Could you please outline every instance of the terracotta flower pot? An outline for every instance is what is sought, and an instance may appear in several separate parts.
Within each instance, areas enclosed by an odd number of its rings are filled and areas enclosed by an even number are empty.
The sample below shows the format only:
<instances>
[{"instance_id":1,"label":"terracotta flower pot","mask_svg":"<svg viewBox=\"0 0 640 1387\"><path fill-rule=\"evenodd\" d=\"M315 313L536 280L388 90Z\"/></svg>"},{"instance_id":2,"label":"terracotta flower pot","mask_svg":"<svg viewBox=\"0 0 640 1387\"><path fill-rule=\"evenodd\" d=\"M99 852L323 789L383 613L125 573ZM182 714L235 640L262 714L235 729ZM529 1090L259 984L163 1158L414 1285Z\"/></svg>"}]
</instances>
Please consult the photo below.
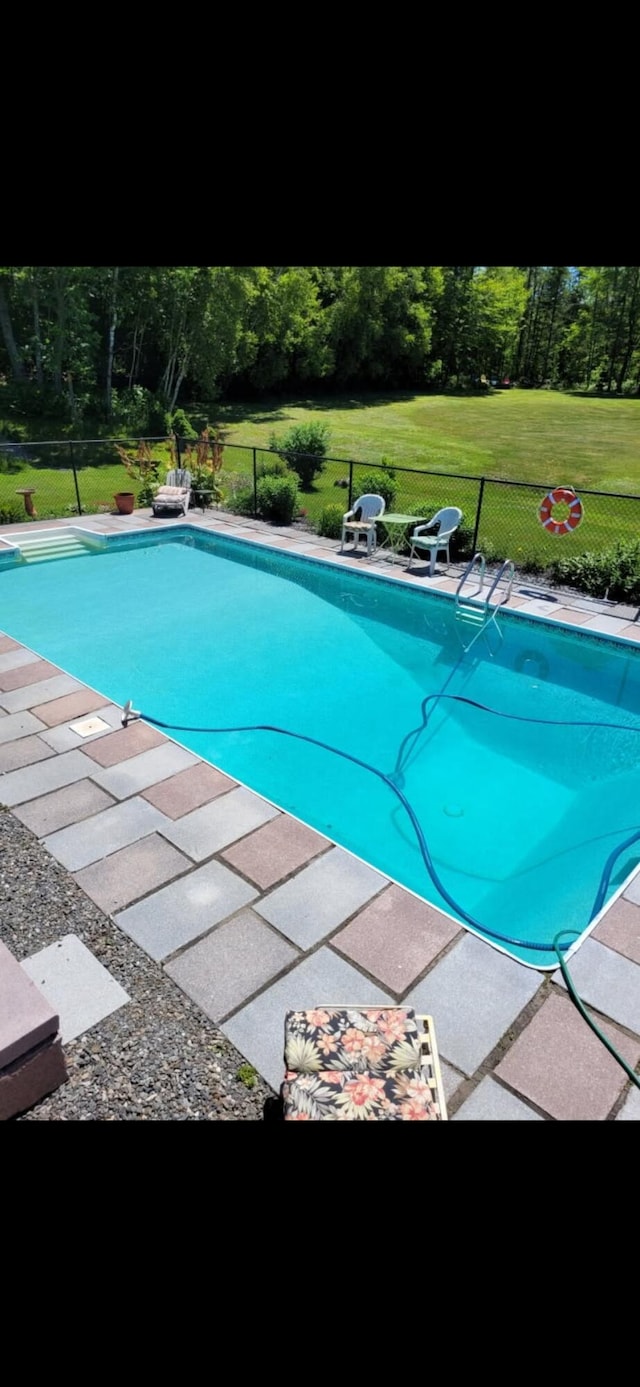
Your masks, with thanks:
<instances>
[{"instance_id":1,"label":"terracotta flower pot","mask_svg":"<svg viewBox=\"0 0 640 1387\"><path fill-rule=\"evenodd\" d=\"M128 492L115 493L114 498L118 512L122 514L130 514L134 511L135 497L134 493Z\"/></svg>"}]
</instances>

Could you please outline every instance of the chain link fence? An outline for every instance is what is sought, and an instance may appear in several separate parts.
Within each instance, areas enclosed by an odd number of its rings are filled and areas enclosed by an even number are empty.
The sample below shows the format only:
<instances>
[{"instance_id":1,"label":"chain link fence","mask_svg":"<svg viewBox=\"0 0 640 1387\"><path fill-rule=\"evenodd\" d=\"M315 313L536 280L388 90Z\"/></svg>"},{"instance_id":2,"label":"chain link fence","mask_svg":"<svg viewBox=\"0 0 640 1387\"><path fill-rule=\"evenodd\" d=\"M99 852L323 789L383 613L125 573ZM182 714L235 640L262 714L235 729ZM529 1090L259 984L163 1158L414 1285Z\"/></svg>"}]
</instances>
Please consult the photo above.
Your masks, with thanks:
<instances>
[{"instance_id":1,"label":"chain link fence","mask_svg":"<svg viewBox=\"0 0 640 1387\"><path fill-rule=\"evenodd\" d=\"M412 525L428 519L442 506L459 506L464 516L450 548L452 559L465 559L480 551L489 562L511 559L519 569L542 573L555 559L586 553L600 554L621 542L637 542L640 531L640 496L578 489L582 510L578 525L559 536L542 524L538 511L546 496L559 486L571 486L571 477L545 479L536 484L328 458L305 491L298 485L295 520L320 533L332 533L326 516L337 526L342 516L365 491L378 491L385 497L386 511L409 516L402 551L408 553ZM158 467L158 481L163 481L173 462L168 438L79 440L40 442L0 442L0 523L117 512L116 493L133 491L136 505L143 487L127 471L117 448L121 445L132 458L144 445ZM273 450L225 443L217 479L223 497L219 507L233 513L259 515L259 484L263 477L285 472L286 465ZM185 439L173 439L181 464L189 467L190 443ZM562 522L570 507L563 501L554 506L554 518ZM386 538L383 521L379 537Z\"/></svg>"}]
</instances>

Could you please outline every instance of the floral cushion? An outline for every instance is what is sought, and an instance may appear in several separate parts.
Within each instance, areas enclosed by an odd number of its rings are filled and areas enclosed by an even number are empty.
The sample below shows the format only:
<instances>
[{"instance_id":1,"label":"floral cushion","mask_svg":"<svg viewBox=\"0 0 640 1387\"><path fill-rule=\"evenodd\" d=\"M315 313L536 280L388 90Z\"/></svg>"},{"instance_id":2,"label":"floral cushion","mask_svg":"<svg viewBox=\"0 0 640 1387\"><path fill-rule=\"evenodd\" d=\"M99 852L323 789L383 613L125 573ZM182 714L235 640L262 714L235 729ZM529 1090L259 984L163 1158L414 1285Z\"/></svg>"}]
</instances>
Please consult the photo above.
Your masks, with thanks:
<instances>
[{"instance_id":1,"label":"floral cushion","mask_svg":"<svg viewBox=\"0 0 640 1387\"><path fill-rule=\"evenodd\" d=\"M441 1116L431 1088L418 1071L402 1069L393 1077L389 1075L378 1077L368 1072L358 1073L346 1070L329 1070L311 1074L287 1075L281 1089L285 1120L436 1120Z\"/></svg>"},{"instance_id":2,"label":"floral cushion","mask_svg":"<svg viewBox=\"0 0 640 1387\"><path fill-rule=\"evenodd\" d=\"M351 1119L380 1120L430 1120L442 1117L436 1095L422 1072L422 1048L414 1011L399 1007L384 1008L324 1008L287 1014L285 1025L285 1078L281 1091L285 1120Z\"/></svg>"}]
</instances>

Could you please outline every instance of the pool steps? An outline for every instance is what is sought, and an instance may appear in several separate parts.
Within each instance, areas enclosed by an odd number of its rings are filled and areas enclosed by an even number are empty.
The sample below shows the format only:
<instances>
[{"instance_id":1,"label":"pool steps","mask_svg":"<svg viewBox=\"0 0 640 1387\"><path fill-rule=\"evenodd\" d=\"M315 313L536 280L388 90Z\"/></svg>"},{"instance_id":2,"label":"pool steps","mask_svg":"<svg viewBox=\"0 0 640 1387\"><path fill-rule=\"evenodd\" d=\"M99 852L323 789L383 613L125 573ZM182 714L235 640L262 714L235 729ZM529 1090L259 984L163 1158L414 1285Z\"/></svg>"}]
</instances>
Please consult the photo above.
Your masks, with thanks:
<instances>
[{"instance_id":1,"label":"pool steps","mask_svg":"<svg viewBox=\"0 0 640 1387\"><path fill-rule=\"evenodd\" d=\"M92 534L81 532L76 527L63 530L40 531L26 534L17 534L13 536L11 542L3 546L7 558L11 557L16 563L34 563L85 555L93 550L105 548L105 541Z\"/></svg>"}]
</instances>

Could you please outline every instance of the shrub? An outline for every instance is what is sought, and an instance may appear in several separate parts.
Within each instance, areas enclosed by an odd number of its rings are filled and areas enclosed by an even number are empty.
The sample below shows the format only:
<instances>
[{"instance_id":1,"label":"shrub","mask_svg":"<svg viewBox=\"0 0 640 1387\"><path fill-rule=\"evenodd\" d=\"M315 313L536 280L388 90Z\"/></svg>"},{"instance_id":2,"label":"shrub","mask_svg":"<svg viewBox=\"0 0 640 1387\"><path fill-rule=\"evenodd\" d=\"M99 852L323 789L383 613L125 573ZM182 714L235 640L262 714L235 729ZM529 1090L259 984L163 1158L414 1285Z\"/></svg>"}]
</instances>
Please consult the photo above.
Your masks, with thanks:
<instances>
[{"instance_id":1,"label":"shrub","mask_svg":"<svg viewBox=\"0 0 640 1387\"><path fill-rule=\"evenodd\" d=\"M265 476L285 476L290 475L290 469L286 461L278 455L269 455L257 462L256 470L256 474L258 478Z\"/></svg>"},{"instance_id":2,"label":"shrub","mask_svg":"<svg viewBox=\"0 0 640 1387\"><path fill-rule=\"evenodd\" d=\"M552 561L548 571L554 583L570 586L594 597L607 597L616 601L626 601L634 604L640 602L640 540L618 543L609 549L598 553L588 552L569 558Z\"/></svg>"},{"instance_id":3,"label":"shrub","mask_svg":"<svg viewBox=\"0 0 640 1387\"><path fill-rule=\"evenodd\" d=\"M112 393L113 423L115 427L139 437L149 434L156 436L166 436L170 428L170 416L167 410L151 391L139 385Z\"/></svg>"},{"instance_id":4,"label":"shrub","mask_svg":"<svg viewBox=\"0 0 640 1387\"><path fill-rule=\"evenodd\" d=\"M298 476L303 490L310 490L314 480L324 468L330 435L328 425L316 421L294 425L280 440L274 433L270 439L270 446L288 465Z\"/></svg>"},{"instance_id":5,"label":"shrub","mask_svg":"<svg viewBox=\"0 0 640 1387\"><path fill-rule=\"evenodd\" d=\"M295 479L290 477L262 477L257 484L257 509L259 518L278 525L291 525L298 508L298 489Z\"/></svg>"},{"instance_id":6,"label":"shrub","mask_svg":"<svg viewBox=\"0 0 640 1387\"><path fill-rule=\"evenodd\" d=\"M178 408L173 413L171 417L171 431L177 435L181 439L195 440L198 436L189 419L184 409Z\"/></svg>"},{"instance_id":7,"label":"shrub","mask_svg":"<svg viewBox=\"0 0 640 1387\"><path fill-rule=\"evenodd\" d=\"M254 492L252 486L247 485L234 491L229 498L229 508L235 513L242 516L254 517Z\"/></svg>"},{"instance_id":8,"label":"shrub","mask_svg":"<svg viewBox=\"0 0 640 1387\"><path fill-rule=\"evenodd\" d=\"M358 495L363 495L369 493L382 495L387 510L392 510L397 492L397 487L394 470L384 463L380 470L376 472L355 477L353 485L357 487Z\"/></svg>"},{"instance_id":9,"label":"shrub","mask_svg":"<svg viewBox=\"0 0 640 1387\"><path fill-rule=\"evenodd\" d=\"M4 502L0 504L0 525L16 523L24 519L24 508L20 503Z\"/></svg>"},{"instance_id":10,"label":"shrub","mask_svg":"<svg viewBox=\"0 0 640 1387\"><path fill-rule=\"evenodd\" d=\"M317 531L319 535L332 539L337 539L341 538L343 518L345 512L342 507L335 504L327 504L321 512L317 526Z\"/></svg>"}]
</instances>

